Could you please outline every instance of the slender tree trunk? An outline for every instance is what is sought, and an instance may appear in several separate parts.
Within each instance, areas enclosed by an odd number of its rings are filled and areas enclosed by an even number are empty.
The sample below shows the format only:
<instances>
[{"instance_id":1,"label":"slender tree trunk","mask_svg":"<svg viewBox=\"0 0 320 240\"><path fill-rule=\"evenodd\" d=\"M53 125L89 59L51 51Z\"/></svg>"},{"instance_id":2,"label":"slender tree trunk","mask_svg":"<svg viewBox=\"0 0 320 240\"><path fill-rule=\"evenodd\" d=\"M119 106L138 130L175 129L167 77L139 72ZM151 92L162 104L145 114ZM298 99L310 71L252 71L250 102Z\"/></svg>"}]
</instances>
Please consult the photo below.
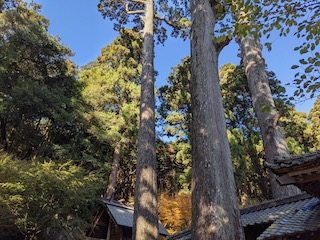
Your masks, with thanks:
<instances>
[{"instance_id":1,"label":"slender tree trunk","mask_svg":"<svg viewBox=\"0 0 320 240\"><path fill-rule=\"evenodd\" d=\"M214 239L229 240L234 239L238 240L243 238L242 228L240 222L240 216L237 201L235 182L232 167L231 156L227 137L221 92L219 84L218 69L218 54L213 42L213 37L215 22L215 13L211 5L209 0L199 0L197 1L191 1L192 23L191 36L191 80L192 112L192 158L193 162L192 199L192 239L196 240L201 239Z\"/></svg>"},{"instance_id":2,"label":"slender tree trunk","mask_svg":"<svg viewBox=\"0 0 320 240\"><path fill-rule=\"evenodd\" d=\"M251 159L253 166L254 171L259 175L258 180L257 180L262 193L263 198L265 199L269 199L270 197L270 193L271 193L268 187L268 183L264 180L266 180L264 176L263 175L263 170L260 163L260 159L256 151L255 146L253 141L249 141L251 142L250 148L250 152L249 155Z\"/></svg>"},{"instance_id":3,"label":"slender tree trunk","mask_svg":"<svg viewBox=\"0 0 320 240\"><path fill-rule=\"evenodd\" d=\"M6 130L7 126L6 119L2 118L0 118L0 143L3 144L3 147L6 152L8 147L7 139L7 135Z\"/></svg>"},{"instance_id":4,"label":"slender tree trunk","mask_svg":"<svg viewBox=\"0 0 320 240\"><path fill-rule=\"evenodd\" d=\"M139 239L143 240L150 239L158 239L158 207L157 184L157 172L155 136L155 115L154 111L155 107L154 92L154 37L153 33L154 23L154 6L153 0L145 0L145 10L143 36L143 53L141 85L140 116L140 120L138 144L138 154L135 193L134 216L133 229L133 239Z\"/></svg>"},{"instance_id":5,"label":"slender tree trunk","mask_svg":"<svg viewBox=\"0 0 320 240\"><path fill-rule=\"evenodd\" d=\"M113 160L112 167L109 177L108 185L105 192L105 198L109 199L113 199L114 194L117 183L117 178L119 169L120 161L121 146L121 142L117 142L115 145L114 150Z\"/></svg>"},{"instance_id":6,"label":"slender tree trunk","mask_svg":"<svg viewBox=\"0 0 320 240\"><path fill-rule=\"evenodd\" d=\"M270 88L266 71L265 61L262 56L262 46L259 39L255 38L251 35L246 35L248 36L238 38L238 41L240 48L244 67L253 101L255 111L261 131L266 157L266 162L273 163L276 156L289 156L287 144L278 124L279 113L276 109ZM273 198L280 198L295 195L302 192L299 189L292 185L288 186L280 186L276 180L276 176L270 171L270 180Z\"/></svg>"}]
</instances>

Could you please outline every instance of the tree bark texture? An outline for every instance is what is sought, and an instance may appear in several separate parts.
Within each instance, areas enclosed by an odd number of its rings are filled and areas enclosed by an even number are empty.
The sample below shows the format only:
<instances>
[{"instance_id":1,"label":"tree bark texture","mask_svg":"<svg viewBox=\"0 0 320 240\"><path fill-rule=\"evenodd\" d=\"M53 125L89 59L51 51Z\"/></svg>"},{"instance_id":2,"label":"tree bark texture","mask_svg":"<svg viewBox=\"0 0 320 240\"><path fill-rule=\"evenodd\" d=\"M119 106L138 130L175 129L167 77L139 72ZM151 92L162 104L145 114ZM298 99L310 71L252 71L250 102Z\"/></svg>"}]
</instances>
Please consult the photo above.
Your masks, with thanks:
<instances>
[{"instance_id":1,"label":"tree bark texture","mask_svg":"<svg viewBox=\"0 0 320 240\"><path fill-rule=\"evenodd\" d=\"M270 88L266 71L265 61L262 56L262 46L259 39L251 35L246 35L248 36L238 38L238 41L240 48L244 67L253 101L255 111L259 124L261 130L262 138L266 156L266 162L273 163L276 156L289 156L287 144L280 127L278 124L279 115L274 102ZM270 172L270 180L273 198L280 198L295 195L302 192L296 187L292 185L288 186L280 186L276 179L276 175Z\"/></svg>"},{"instance_id":2,"label":"tree bark texture","mask_svg":"<svg viewBox=\"0 0 320 240\"><path fill-rule=\"evenodd\" d=\"M135 192L134 214L133 233L133 239L139 239L143 240L150 239L158 239L158 207L157 184L157 174L156 170L157 166L156 159L155 130L155 115L154 111L155 107L154 92L154 36L153 32L154 24L154 6L153 0L145 0L145 10L143 36L143 53L141 85L140 116L140 121L138 143L138 153Z\"/></svg>"},{"instance_id":3,"label":"tree bark texture","mask_svg":"<svg viewBox=\"0 0 320 240\"><path fill-rule=\"evenodd\" d=\"M213 41L213 37L215 22L215 14L209 0L191 0L192 21L191 38L191 83L192 115L192 156L193 166L192 171L193 175L192 180L192 239L196 240L205 239L238 240L244 238L240 221L240 216L237 201L236 190L233 172L230 152L226 129L226 123L223 110L221 90L220 91L218 72L218 54Z\"/></svg>"},{"instance_id":4,"label":"tree bark texture","mask_svg":"<svg viewBox=\"0 0 320 240\"><path fill-rule=\"evenodd\" d=\"M119 170L120 162L121 144L121 142L117 142L114 148L113 161L108 183L105 193L105 198L109 199L113 199L114 194L117 183L117 179Z\"/></svg>"}]
</instances>

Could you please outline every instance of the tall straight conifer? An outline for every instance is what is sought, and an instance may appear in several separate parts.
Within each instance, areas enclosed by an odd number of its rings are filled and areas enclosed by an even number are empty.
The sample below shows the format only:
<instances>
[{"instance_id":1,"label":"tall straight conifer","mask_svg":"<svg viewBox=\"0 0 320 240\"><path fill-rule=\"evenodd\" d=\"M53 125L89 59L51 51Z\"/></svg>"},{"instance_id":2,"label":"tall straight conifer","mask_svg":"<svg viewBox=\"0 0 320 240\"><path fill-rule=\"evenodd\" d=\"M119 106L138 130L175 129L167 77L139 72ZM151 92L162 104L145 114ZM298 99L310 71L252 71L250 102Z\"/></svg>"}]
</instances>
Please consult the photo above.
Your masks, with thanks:
<instances>
[{"instance_id":1,"label":"tall straight conifer","mask_svg":"<svg viewBox=\"0 0 320 240\"><path fill-rule=\"evenodd\" d=\"M174 0L156 0L100 0L99 9L103 16L116 21L114 25L115 29L119 30L125 25L130 22L135 23L135 28L141 31L143 40L142 66L141 85L140 118L137 167L136 176L135 203L133 230L133 239L158 239L158 212L156 162L155 129L155 115L154 111L155 107L154 92L154 34L156 34L158 42L162 43L167 39L166 30L161 24L164 23L173 27L172 35L176 36L180 35L185 38L187 37L189 22L185 17L189 14L188 6L189 2L185 0L178 1ZM129 15L133 15L132 19Z\"/></svg>"},{"instance_id":2,"label":"tall straight conifer","mask_svg":"<svg viewBox=\"0 0 320 240\"><path fill-rule=\"evenodd\" d=\"M139 15L134 21L139 21L142 28L143 47L142 54L141 96L140 99L140 119L138 143L138 156L136 170L135 200L134 209L133 234L133 239L158 239L158 208L156 160L155 129L155 115L154 111L155 107L154 92L154 4L153 0L143 0L121 1L113 0L115 1L100 1L100 9L104 15L112 19L116 19L121 22L122 17L127 22L130 14ZM116 15L117 10L121 12L121 15Z\"/></svg>"},{"instance_id":3,"label":"tall straight conifer","mask_svg":"<svg viewBox=\"0 0 320 240\"><path fill-rule=\"evenodd\" d=\"M261 131L266 157L266 161L269 163L273 163L276 156L281 156L285 157L289 155L288 147L285 139L278 122L280 116L278 111L275 106L270 87L266 71L265 61L262 56L262 46L258 37L249 34L241 37L240 36L238 42L240 47L242 60L247 78L249 87L252 97L254 107ZM298 194L301 192L298 188L292 185L286 186L281 186L276 180L276 176L272 173L270 173L270 181L273 198L281 198Z\"/></svg>"},{"instance_id":4,"label":"tall straight conifer","mask_svg":"<svg viewBox=\"0 0 320 240\"><path fill-rule=\"evenodd\" d=\"M145 10L143 34L143 42L141 88L140 113L140 120L138 144L138 153L136 179L134 212L133 233L133 239L158 239L158 207L157 184L157 172L155 136L155 115L154 111L155 107L154 92L154 36L153 32L154 24L154 5L153 0L145 0Z\"/></svg>"},{"instance_id":5,"label":"tall straight conifer","mask_svg":"<svg viewBox=\"0 0 320 240\"><path fill-rule=\"evenodd\" d=\"M218 72L218 58L219 48L214 43L214 30L217 17L217 2L206 0L200 0L196 1L191 1L191 17L192 21L191 36L191 83L192 125L192 152L193 168L192 199L192 239L196 240L201 239L243 239L242 228L240 222L240 216L238 208L230 151L226 131L226 124L224 116Z\"/></svg>"}]
</instances>

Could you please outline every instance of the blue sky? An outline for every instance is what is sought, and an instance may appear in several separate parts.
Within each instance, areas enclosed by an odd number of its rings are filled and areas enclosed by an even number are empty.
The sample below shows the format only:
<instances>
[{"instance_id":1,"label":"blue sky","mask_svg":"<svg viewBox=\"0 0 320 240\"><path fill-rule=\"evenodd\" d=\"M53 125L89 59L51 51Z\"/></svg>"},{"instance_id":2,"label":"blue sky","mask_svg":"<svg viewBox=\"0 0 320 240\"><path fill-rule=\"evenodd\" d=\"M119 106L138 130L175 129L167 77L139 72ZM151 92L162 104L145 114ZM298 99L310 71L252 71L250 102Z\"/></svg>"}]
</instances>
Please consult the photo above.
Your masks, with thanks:
<instances>
[{"instance_id":1,"label":"blue sky","mask_svg":"<svg viewBox=\"0 0 320 240\"><path fill-rule=\"evenodd\" d=\"M108 20L103 18L97 9L98 0L37 0L35 1L43 6L41 12L50 22L49 34L60 36L63 44L69 47L76 55L71 59L79 66L82 66L96 59L100 54L101 49L113 41L118 34L113 29L113 24ZM263 53L269 70L274 71L283 84L293 81L295 72L291 68L292 65L296 64L300 57L298 53L293 51L298 42L294 37L280 38L275 37L272 41L272 52L264 51ZM172 67L178 64L183 57L189 55L190 49L190 45L189 41L183 41L180 39L168 38L164 46L158 44L155 49L155 68L159 73L156 82L157 87L164 85ZM234 41L221 52L219 59L220 66L228 62L238 64L241 59L237 57L238 51L238 47ZM309 112L313 105L313 99L302 103L296 104L296 109L299 111ZM293 93L295 89L289 86L285 86L289 95Z\"/></svg>"}]
</instances>

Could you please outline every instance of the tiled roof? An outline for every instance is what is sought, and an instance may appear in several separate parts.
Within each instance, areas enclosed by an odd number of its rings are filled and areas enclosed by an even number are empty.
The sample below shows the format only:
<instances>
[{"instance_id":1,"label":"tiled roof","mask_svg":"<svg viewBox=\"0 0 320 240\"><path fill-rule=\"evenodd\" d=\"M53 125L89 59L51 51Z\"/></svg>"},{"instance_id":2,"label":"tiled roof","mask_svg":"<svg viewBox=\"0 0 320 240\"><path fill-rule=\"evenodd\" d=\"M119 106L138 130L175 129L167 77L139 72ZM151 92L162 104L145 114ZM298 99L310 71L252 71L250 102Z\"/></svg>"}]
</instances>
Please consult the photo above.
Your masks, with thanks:
<instances>
[{"instance_id":1,"label":"tiled roof","mask_svg":"<svg viewBox=\"0 0 320 240\"><path fill-rule=\"evenodd\" d=\"M257 205L245 208L240 210L242 225L244 227L266 224L271 224L259 237L258 240L276 239L279 237L294 235L307 232L320 230L320 199L306 194L301 194L296 196L280 199L268 201ZM184 240L191 239L191 233L189 229L187 229L172 236L168 239L175 240Z\"/></svg>"},{"instance_id":2,"label":"tiled roof","mask_svg":"<svg viewBox=\"0 0 320 240\"><path fill-rule=\"evenodd\" d=\"M316 198L313 198L301 208L298 210L289 212L288 215L283 216L270 225L257 239L258 240L277 239L275 238L281 237L290 236L304 233L316 231L320 229L320 200Z\"/></svg>"},{"instance_id":3,"label":"tiled roof","mask_svg":"<svg viewBox=\"0 0 320 240\"><path fill-rule=\"evenodd\" d=\"M173 235L168 239L172 240L187 240L191 239L191 233L190 229L185 229L187 230L184 230Z\"/></svg>"},{"instance_id":4,"label":"tiled roof","mask_svg":"<svg viewBox=\"0 0 320 240\"><path fill-rule=\"evenodd\" d=\"M307 204L317 199L306 194L295 196L282 199L268 201L258 205L246 208L240 210L241 216L242 226L245 227L251 225L270 223L274 222L276 220L285 216L293 211L297 211L303 207Z\"/></svg>"},{"instance_id":5,"label":"tiled roof","mask_svg":"<svg viewBox=\"0 0 320 240\"><path fill-rule=\"evenodd\" d=\"M287 169L293 168L297 166L313 164L315 162L316 162L320 161L320 151L314 151L316 152L312 152L298 155L291 155L284 157L276 157L274 161L274 164L266 163L266 166L270 168L277 173L285 172L289 171Z\"/></svg>"},{"instance_id":6,"label":"tiled roof","mask_svg":"<svg viewBox=\"0 0 320 240\"><path fill-rule=\"evenodd\" d=\"M114 202L108 201L103 199L103 202L108 209L113 218L117 224L117 225L132 228L133 226L133 212L134 212L133 208L131 208L123 204L121 204ZM159 232L161 235L168 236L169 234L162 224L159 221Z\"/></svg>"}]
</instances>

